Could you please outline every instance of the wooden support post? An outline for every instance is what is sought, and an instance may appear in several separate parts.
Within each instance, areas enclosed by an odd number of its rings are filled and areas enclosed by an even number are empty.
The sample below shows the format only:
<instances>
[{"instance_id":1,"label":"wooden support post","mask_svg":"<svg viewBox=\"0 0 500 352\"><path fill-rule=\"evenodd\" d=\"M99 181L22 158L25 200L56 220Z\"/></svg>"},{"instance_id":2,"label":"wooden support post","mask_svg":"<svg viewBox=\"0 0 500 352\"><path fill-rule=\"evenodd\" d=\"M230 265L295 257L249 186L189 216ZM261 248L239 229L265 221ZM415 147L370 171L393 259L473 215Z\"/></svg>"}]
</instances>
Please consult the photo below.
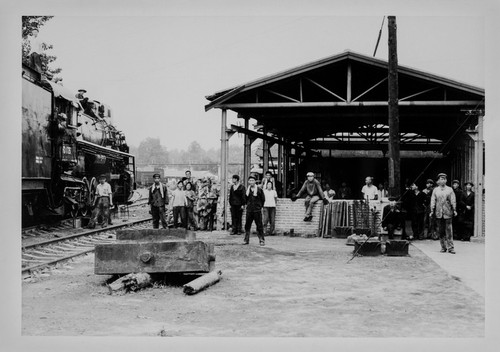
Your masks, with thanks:
<instances>
[{"instance_id":1,"label":"wooden support post","mask_svg":"<svg viewBox=\"0 0 500 352\"><path fill-rule=\"evenodd\" d=\"M275 176L278 181L282 182L283 178L283 153L283 148L284 150L282 143L283 140L280 136L279 138L280 142L278 144L278 150L277 169L277 173Z\"/></svg>"},{"instance_id":2,"label":"wooden support post","mask_svg":"<svg viewBox=\"0 0 500 352\"><path fill-rule=\"evenodd\" d=\"M242 184L245 185L250 174L251 164L251 143L250 138L248 134L244 134L244 157L243 180L241 180ZM249 118L245 116L245 129L248 130L249 126Z\"/></svg>"},{"instance_id":3,"label":"wooden support post","mask_svg":"<svg viewBox=\"0 0 500 352\"><path fill-rule=\"evenodd\" d=\"M289 169L290 164L289 160L290 150L288 146L285 146L284 151L284 163L283 170L282 187L282 191L283 197L286 197L286 193L288 181Z\"/></svg>"},{"instance_id":4,"label":"wooden support post","mask_svg":"<svg viewBox=\"0 0 500 352\"><path fill-rule=\"evenodd\" d=\"M299 187L299 176L298 172L299 162L300 157L299 153L295 147L294 150L294 158L295 162L294 171L294 181L295 187Z\"/></svg>"},{"instance_id":5,"label":"wooden support post","mask_svg":"<svg viewBox=\"0 0 500 352\"><path fill-rule=\"evenodd\" d=\"M265 173L269 170L269 144L267 140L265 139L262 140L263 158L263 164L262 171L264 177ZM264 136L267 136L267 130L264 126L263 131Z\"/></svg>"},{"instance_id":6,"label":"wooden support post","mask_svg":"<svg viewBox=\"0 0 500 352\"><path fill-rule=\"evenodd\" d=\"M397 47L396 24L396 16L388 16L389 38L388 37L389 54L388 65L389 69L388 76L388 93L389 97L388 106L388 115L389 134L388 149L389 191L389 195L395 197L399 197L401 188L400 183L400 152L399 129L398 93L398 70Z\"/></svg>"},{"instance_id":7,"label":"wooden support post","mask_svg":"<svg viewBox=\"0 0 500 352\"><path fill-rule=\"evenodd\" d=\"M475 152L475 162L476 166L475 179L475 198L474 211L474 237L481 237L483 234L483 188L484 177L483 170L484 167L483 162L483 150L484 146L483 135L483 121L484 117L482 113L478 114L477 134L477 138L475 142L476 149Z\"/></svg>"},{"instance_id":8,"label":"wooden support post","mask_svg":"<svg viewBox=\"0 0 500 352\"><path fill-rule=\"evenodd\" d=\"M348 63L347 70L347 82L346 101L347 103L351 103L352 91L352 72L351 65L352 64Z\"/></svg>"},{"instance_id":9,"label":"wooden support post","mask_svg":"<svg viewBox=\"0 0 500 352\"><path fill-rule=\"evenodd\" d=\"M227 188L227 146L228 142L227 129L227 113L226 109L222 109L221 128L221 167L220 186L221 184L220 192L222 211L222 229L225 230L226 228L226 222Z\"/></svg>"}]
</instances>

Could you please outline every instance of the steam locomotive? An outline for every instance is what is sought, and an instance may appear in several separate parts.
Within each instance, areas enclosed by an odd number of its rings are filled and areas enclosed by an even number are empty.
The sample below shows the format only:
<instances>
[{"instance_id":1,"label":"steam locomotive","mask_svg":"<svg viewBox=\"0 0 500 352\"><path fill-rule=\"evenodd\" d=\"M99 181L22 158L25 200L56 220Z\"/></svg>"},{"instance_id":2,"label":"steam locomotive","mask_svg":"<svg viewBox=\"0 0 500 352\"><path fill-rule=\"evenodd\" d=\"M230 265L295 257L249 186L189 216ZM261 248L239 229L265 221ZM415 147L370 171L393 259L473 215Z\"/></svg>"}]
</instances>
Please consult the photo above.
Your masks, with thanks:
<instances>
[{"instance_id":1,"label":"steam locomotive","mask_svg":"<svg viewBox=\"0 0 500 352\"><path fill-rule=\"evenodd\" d=\"M128 202L135 188L135 158L130 153L123 134L115 128L112 122L112 111L108 106L97 101L86 98L81 93L77 95L63 86L44 79L40 72L29 66L22 64L22 220L23 227L36 224L50 217L89 216L95 199L97 181L100 175L105 175L113 190L113 204L124 204Z\"/></svg>"}]
</instances>

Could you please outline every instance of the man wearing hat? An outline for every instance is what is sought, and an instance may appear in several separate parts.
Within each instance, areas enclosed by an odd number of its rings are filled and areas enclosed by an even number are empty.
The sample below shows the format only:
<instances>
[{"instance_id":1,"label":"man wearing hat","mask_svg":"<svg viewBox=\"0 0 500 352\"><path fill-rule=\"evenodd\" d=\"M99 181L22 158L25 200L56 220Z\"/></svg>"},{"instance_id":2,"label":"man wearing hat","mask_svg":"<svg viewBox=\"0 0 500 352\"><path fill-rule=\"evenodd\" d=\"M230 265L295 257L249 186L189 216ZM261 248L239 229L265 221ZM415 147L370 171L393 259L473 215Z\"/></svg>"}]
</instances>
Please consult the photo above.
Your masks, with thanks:
<instances>
[{"instance_id":1,"label":"man wearing hat","mask_svg":"<svg viewBox=\"0 0 500 352\"><path fill-rule=\"evenodd\" d=\"M248 245L249 243L251 226L253 221L255 221L260 246L265 246L262 217L262 209L265 201L265 197L264 193L262 189L256 185L256 178L252 175L248 177L248 183L249 185L246 191L245 197L246 201L246 213L245 234L245 238L243 244Z\"/></svg>"},{"instance_id":2,"label":"man wearing hat","mask_svg":"<svg viewBox=\"0 0 500 352\"><path fill-rule=\"evenodd\" d=\"M463 231L461 239L463 241L470 241L470 239L473 235L474 227L474 204L475 192L471 191L474 186L472 182L465 182L465 191L463 191L462 198L464 208L462 220L463 220Z\"/></svg>"},{"instance_id":3,"label":"man wearing hat","mask_svg":"<svg viewBox=\"0 0 500 352\"><path fill-rule=\"evenodd\" d=\"M293 202L298 198L307 193L305 200L305 208L306 208L304 221L312 221L312 210L315 203L320 199L327 204L328 202L324 197L324 193L322 189L319 181L315 179L313 172L308 172L306 176L307 176L307 180L306 180L296 196L291 198Z\"/></svg>"},{"instance_id":4,"label":"man wearing hat","mask_svg":"<svg viewBox=\"0 0 500 352\"><path fill-rule=\"evenodd\" d=\"M422 192L425 196L425 200L424 204L425 208L424 217L424 230L423 239L431 238L436 239L439 237L435 236L435 221L434 217L430 216L430 204L433 188L434 190L434 181L431 179L427 179L426 184L426 188Z\"/></svg>"},{"instance_id":5,"label":"man wearing hat","mask_svg":"<svg viewBox=\"0 0 500 352\"><path fill-rule=\"evenodd\" d=\"M154 183L149 189L149 197L148 204L150 205L151 213L153 220L153 228L158 230L160 221L161 219L162 226L165 230L167 227L166 214L166 206L169 201L168 193L166 185L160 182L160 174L156 173L153 176Z\"/></svg>"},{"instance_id":6,"label":"man wearing hat","mask_svg":"<svg viewBox=\"0 0 500 352\"><path fill-rule=\"evenodd\" d=\"M441 252L447 252L455 255L453 240L453 235L452 220L453 216L457 216L455 194L452 189L452 188L446 185L447 179L447 175L443 173L438 174L437 182L438 186L433 190L431 198L431 208L430 215L434 214L436 220L441 246Z\"/></svg>"},{"instance_id":7,"label":"man wearing hat","mask_svg":"<svg viewBox=\"0 0 500 352\"><path fill-rule=\"evenodd\" d=\"M79 89L77 95L76 93L76 98L80 100L85 99L85 98L84 94L88 92L84 89Z\"/></svg>"},{"instance_id":8,"label":"man wearing hat","mask_svg":"<svg viewBox=\"0 0 500 352\"><path fill-rule=\"evenodd\" d=\"M112 196L112 190L110 184L106 182L106 175L101 175L99 178L99 183L96 188L95 199L93 204L95 208L93 215L88 225L89 228L94 228L98 218L100 214L103 219L102 226L103 228L112 223L109 216L109 210L112 205L113 207Z\"/></svg>"}]
</instances>

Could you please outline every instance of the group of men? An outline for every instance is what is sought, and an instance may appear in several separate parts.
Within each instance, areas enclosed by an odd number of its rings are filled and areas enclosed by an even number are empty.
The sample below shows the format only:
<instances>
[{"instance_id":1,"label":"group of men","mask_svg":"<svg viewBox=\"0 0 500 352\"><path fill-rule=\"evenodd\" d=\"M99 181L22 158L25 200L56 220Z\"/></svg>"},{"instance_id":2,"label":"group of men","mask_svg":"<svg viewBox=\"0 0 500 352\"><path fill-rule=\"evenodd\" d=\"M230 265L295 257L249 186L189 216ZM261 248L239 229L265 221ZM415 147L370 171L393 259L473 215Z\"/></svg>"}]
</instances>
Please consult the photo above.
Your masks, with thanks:
<instances>
[{"instance_id":1,"label":"group of men","mask_svg":"<svg viewBox=\"0 0 500 352\"><path fill-rule=\"evenodd\" d=\"M264 247L265 243L264 229L262 215L262 211L265 201L264 190L256 184L256 179L252 174L248 178L248 187L246 187L240 183L240 177L237 175L232 175L232 184L229 191L229 200L232 222L231 235L238 235L239 233L243 233L242 224L242 217L243 211L246 205L245 234L243 245L249 245L250 235L251 224L254 222L256 226L260 245Z\"/></svg>"},{"instance_id":2,"label":"group of men","mask_svg":"<svg viewBox=\"0 0 500 352\"><path fill-rule=\"evenodd\" d=\"M437 175L436 188L432 179L427 179L426 188L421 193L414 183L410 185L402 196L403 210L398 209L395 198L389 198L389 205L383 208L382 219L382 227L388 234L381 236L382 244L393 238L395 229L400 228L405 224L405 238L412 240L415 233L421 240L429 235L435 239L440 238L441 252L455 254L453 239L455 234L455 238L469 241L473 231L474 205L474 194L472 190L473 184L467 181L465 193L459 190L459 180L452 180L453 188L447 185L447 174L441 173Z\"/></svg>"},{"instance_id":3,"label":"group of men","mask_svg":"<svg viewBox=\"0 0 500 352\"><path fill-rule=\"evenodd\" d=\"M218 196L213 189L211 181L207 179L198 186L191 175L191 171L187 170L184 177L177 182L176 189L171 192L173 216L173 226L194 229L213 230L213 225L216 209L216 200ZM153 228L158 229L161 221L162 228L167 228L166 209L169 203L170 198L167 185L160 181L160 174L157 173L153 175L154 182L149 188L149 193L148 204L152 207L150 211L153 219ZM195 220L194 209L196 201L198 220Z\"/></svg>"},{"instance_id":4,"label":"group of men","mask_svg":"<svg viewBox=\"0 0 500 352\"><path fill-rule=\"evenodd\" d=\"M472 235L474 214L474 195L472 182L466 182L466 191L461 191L458 180L453 180L452 187L447 186L447 174L441 173L437 175L436 188L432 179L428 179L424 190L420 191L415 183L409 186L401 198L402 210L397 206L396 198L389 198L389 205L385 206L382 213L382 227L387 233L381 236L382 248L388 240L393 239L395 230L405 227L404 237L412 241L414 233L419 239L431 237L435 239L440 238L441 252L455 253L453 240L455 232L455 238L469 241ZM265 243L262 215L265 199L263 189L256 184L256 179L253 175L249 176L247 187L240 183L239 175L233 175L232 182L229 192L229 202L232 220L232 235L243 233L242 224L242 217L243 211L246 205L246 215L244 245L249 244L251 224L255 222L260 245L264 247ZM159 228L160 223L167 229L166 208L169 202L167 185L160 182L160 175L155 173L153 185L149 189L149 203L153 220L153 228ZM109 215L109 208L113 206L111 186L106 181L106 175L100 175L94 202L95 208L88 227L94 228L99 216L103 218L102 226L106 227L111 221ZM297 194L292 196L292 202L305 195L305 214L304 221L311 221L313 205L318 201L328 202L321 187L320 183L312 172L308 172L306 180ZM378 194L371 177L367 177L362 192L367 201L377 200ZM273 183L272 175L268 173L265 178L263 183Z\"/></svg>"}]
</instances>

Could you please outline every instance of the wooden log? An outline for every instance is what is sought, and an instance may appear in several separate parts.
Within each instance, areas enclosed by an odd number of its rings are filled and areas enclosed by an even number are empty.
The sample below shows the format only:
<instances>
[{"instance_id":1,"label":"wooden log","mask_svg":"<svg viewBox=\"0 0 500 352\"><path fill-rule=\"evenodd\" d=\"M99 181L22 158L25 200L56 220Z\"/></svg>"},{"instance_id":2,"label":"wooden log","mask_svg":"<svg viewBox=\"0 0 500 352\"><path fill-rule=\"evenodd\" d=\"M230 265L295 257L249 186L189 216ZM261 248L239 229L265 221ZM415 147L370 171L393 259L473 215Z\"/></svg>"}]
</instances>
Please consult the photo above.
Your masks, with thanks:
<instances>
[{"instance_id":1,"label":"wooden log","mask_svg":"<svg viewBox=\"0 0 500 352\"><path fill-rule=\"evenodd\" d=\"M95 245L95 263L94 270L95 274L125 274L139 272L156 273L179 272L209 272L210 262L214 260L214 254L210 252L210 246L204 242L198 241L174 241L153 242L131 241L116 241L116 243L102 244Z\"/></svg>"},{"instance_id":2,"label":"wooden log","mask_svg":"<svg viewBox=\"0 0 500 352\"><path fill-rule=\"evenodd\" d=\"M207 274L203 275L192 281L184 285L183 286L183 293L190 295L195 294L212 285L216 283L221 279L222 275L222 271L218 270L219 271L213 271Z\"/></svg>"},{"instance_id":3,"label":"wooden log","mask_svg":"<svg viewBox=\"0 0 500 352\"><path fill-rule=\"evenodd\" d=\"M151 276L146 273L131 273L120 278L108 285L109 294L120 292L138 291L137 290L147 287L151 284Z\"/></svg>"}]
</instances>

